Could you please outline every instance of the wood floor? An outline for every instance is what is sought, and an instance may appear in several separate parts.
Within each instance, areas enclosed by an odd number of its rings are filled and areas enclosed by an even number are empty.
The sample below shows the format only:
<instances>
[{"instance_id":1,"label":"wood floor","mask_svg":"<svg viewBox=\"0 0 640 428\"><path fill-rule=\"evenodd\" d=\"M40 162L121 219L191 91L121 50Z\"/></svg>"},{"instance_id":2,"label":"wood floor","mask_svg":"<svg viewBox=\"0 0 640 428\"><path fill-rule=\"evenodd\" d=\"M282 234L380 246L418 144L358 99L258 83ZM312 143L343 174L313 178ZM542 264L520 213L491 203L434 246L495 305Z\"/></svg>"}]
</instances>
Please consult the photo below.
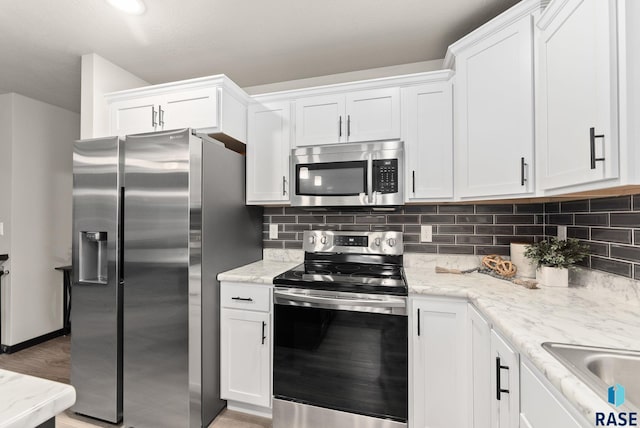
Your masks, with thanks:
<instances>
[{"instance_id":1,"label":"wood floor","mask_svg":"<svg viewBox=\"0 0 640 428\"><path fill-rule=\"evenodd\" d=\"M11 354L0 354L0 368L3 369L65 383L70 383L70 340L69 336L56 338L39 345ZM271 420L263 418L236 412L225 409L208 428L272 428ZM119 426L82 417L68 410L66 412L56 417L57 428L115 428Z\"/></svg>"}]
</instances>

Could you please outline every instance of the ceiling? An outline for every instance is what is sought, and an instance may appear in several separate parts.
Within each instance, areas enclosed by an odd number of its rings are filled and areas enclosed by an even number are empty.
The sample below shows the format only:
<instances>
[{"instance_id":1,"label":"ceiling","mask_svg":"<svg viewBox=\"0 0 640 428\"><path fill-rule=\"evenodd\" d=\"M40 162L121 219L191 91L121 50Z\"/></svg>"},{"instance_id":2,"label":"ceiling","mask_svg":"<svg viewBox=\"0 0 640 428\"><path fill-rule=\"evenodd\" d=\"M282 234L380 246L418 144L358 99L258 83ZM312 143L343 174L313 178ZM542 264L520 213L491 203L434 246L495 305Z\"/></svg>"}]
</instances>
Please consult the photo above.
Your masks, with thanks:
<instances>
[{"instance_id":1,"label":"ceiling","mask_svg":"<svg viewBox=\"0 0 640 428\"><path fill-rule=\"evenodd\" d=\"M80 58L83 54L96 53L152 84L223 73L243 87L443 58L449 44L514 4L517 0L185 0L145 0L147 11L141 16L125 15L112 8L105 0L0 0L0 93L15 92L77 112L80 108Z\"/></svg>"}]
</instances>

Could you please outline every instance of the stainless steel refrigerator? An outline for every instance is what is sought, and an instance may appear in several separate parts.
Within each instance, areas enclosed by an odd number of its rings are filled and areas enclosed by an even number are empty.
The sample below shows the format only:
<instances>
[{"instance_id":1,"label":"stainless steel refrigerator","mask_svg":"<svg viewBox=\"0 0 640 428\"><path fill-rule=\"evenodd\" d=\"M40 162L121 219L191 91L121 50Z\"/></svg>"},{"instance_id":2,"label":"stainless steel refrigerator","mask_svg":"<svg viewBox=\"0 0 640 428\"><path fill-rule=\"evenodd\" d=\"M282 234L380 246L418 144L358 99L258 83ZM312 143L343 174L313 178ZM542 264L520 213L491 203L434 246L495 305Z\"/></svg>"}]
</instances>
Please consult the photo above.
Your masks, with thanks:
<instances>
[{"instance_id":1,"label":"stainless steel refrigerator","mask_svg":"<svg viewBox=\"0 0 640 428\"><path fill-rule=\"evenodd\" d=\"M227 149L217 141L194 136L189 129L172 131L127 136L125 140L116 137L77 141L74 146L73 167L73 274L71 360L71 382L78 392L74 412L115 423L123 420L125 425L138 428L206 427L226 404L220 399L219 346L219 284L216 278L217 273L260 259L262 244L262 210L244 205L244 156Z\"/></svg>"}]
</instances>

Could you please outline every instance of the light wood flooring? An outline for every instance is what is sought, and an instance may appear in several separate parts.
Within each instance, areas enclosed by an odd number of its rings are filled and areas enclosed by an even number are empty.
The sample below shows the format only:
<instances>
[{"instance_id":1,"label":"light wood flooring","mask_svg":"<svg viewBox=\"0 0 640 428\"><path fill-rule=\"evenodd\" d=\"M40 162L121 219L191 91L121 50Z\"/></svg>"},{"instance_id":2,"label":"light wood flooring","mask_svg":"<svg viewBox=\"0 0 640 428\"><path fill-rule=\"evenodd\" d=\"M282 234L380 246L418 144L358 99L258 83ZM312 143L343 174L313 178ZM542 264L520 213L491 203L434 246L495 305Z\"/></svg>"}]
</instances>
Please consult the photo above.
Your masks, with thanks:
<instances>
[{"instance_id":1,"label":"light wood flooring","mask_svg":"<svg viewBox=\"0 0 640 428\"><path fill-rule=\"evenodd\" d=\"M69 336L56 338L39 345L11 354L0 354L0 368L64 383L69 383L70 371L70 340ZM272 428L271 420L255 416L243 414L225 409L208 428ZM57 428L117 428L118 426L80 416L68 410L62 414L56 417Z\"/></svg>"}]
</instances>

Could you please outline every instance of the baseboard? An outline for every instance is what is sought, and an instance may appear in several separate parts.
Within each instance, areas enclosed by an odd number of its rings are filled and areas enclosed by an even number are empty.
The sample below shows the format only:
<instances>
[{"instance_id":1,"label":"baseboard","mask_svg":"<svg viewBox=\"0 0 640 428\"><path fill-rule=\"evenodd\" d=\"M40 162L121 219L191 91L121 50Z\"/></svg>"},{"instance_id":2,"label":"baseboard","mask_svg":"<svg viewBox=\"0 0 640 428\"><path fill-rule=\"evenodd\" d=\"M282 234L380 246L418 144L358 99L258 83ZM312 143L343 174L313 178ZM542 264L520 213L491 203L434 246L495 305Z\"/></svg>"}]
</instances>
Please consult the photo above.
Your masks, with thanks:
<instances>
[{"instance_id":1,"label":"baseboard","mask_svg":"<svg viewBox=\"0 0 640 428\"><path fill-rule=\"evenodd\" d=\"M41 336L13 345L0 345L0 353L5 353L9 354L17 352L23 350L32 346L37 345L57 337L63 336L67 334L66 329L60 329Z\"/></svg>"},{"instance_id":2,"label":"baseboard","mask_svg":"<svg viewBox=\"0 0 640 428\"><path fill-rule=\"evenodd\" d=\"M227 400L227 409L240 412L271 419L272 417L272 409L245 403L235 401L231 400Z\"/></svg>"}]
</instances>

